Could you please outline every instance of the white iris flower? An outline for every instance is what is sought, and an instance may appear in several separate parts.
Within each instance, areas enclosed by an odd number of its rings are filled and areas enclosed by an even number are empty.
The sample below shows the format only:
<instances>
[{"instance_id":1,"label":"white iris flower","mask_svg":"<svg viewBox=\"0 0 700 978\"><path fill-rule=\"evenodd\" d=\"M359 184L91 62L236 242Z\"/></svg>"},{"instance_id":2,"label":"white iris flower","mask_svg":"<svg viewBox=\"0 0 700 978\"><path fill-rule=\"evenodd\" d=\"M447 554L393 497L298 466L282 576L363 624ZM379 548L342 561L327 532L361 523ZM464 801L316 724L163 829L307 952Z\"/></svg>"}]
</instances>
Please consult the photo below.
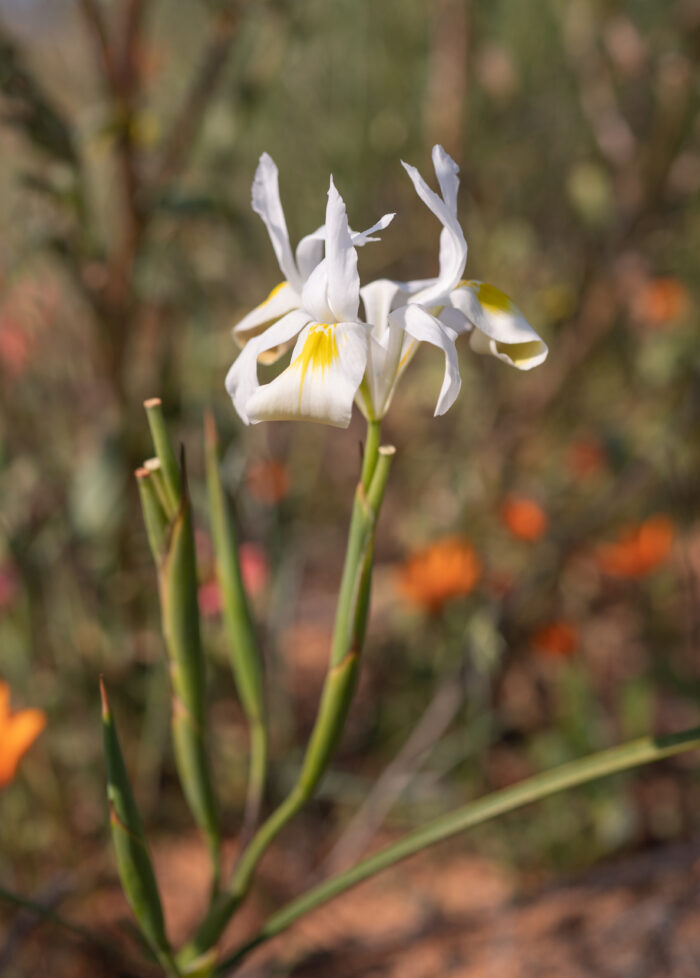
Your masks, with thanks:
<instances>
[{"instance_id":1,"label":"white iris flower","mask_svg":"<svg viewBox=\"0 0 700 978\"><path fill-rule=\"evenodd\" d=\"M355 247L377 239L369 235L388 226L394 215L386 215L365 233L350 231L344 203L331 178L325 224L300 242L293 256L279 195L277 167L266 153L261 157L253 185L252 206L266 224L285 281L235 327L234 334L245 346L227 375L226 386L238 413L246 423L277 419L315 420L342 427L348 426L354 399L369 420L378 420L387 412L397 382L422 341L438 347L445 356L445 375L434 414L441 415L454 403L461 385L456 344L458 336L469 334L471 348L478 353L489 353L520 370L528 370L544 361L548 348L509 298L492 285L463 279L468 247L457 217L458 166L440 145L433 148L433 162L441 194L434 193L414 167L403 164L420 198L442 224L437 277L404 283L381 279L360 288ZM289 366L267 385L258 384L257 362L273 362L297 339ZM365 319L359 318L360 297Z\"/></svg>"},{"instance_id":2,"label":"white iris flower","mask_svg":"<svg viewBox=\"0 0 700 978\"><path fill-rule=\"evenodd\" d=\"M457 397L461 384L455 343L459 335L470 334L470 346L476 353L489 353L520 370L528 370L543 362L547 355L547 347L510 299L493 285L463 279L467 256L467 244L457 217L458 166L440 145L435 145L432 156L440 191L439 195L432 190L414 167L403 164L420 198L443 225L440 239L438 276L432 279L401 283L384 280L371 283L362 289L367 319L372 325L367 375L358 396L358 404L368 418L380 418L386 413L397 381L422 341L442 349L445 357L445 373L435 412L436 416L445 413Z\"/></svg>"},{"instance_id":3,"label":"white iris flower","mask_svg":"<svg viewBox=\"0 0 700 978\"><path fill-rule=\"evenodd\" d=\"M266 299L243 318L233 329L234 336L241 346L290 311L300 308L303 286L324 256L325 225L320 227L301 239L293 253L279 191L278 168L268 153L263 153L260 158L252 186L251 202L252 208L262 219L267 229L284 280L274 287ZM386 214L375 225L364 232L350 232L353 245L359 246L380 240L370 235L387 228L395 214ZM272 362L282 353L283 349L267 352L263 362Z\"/></svg>"},{"instance_id":4,"label":"white iris flower","mask_svg":"<svg viewBox=\"0 0 700 978\"><path fill-rule=\"evenodd\" d=\"M249 339L227 375L226 387L241 418L248 424L268 420L298 419L319 421L342 427L349 425L353 401L366 368L369 327L359 319L360 282L357 267L357 254L348 224L345 205L331 178L322 243L325 247L325 257L317 263L304 282L294 308L271 326ZM289 366L268 384L259 385L257 375L258 361L271 351L286 347L297 336ZM270 223L277 233L282 225ZM359 237L367 240L367 232ZM278 234L278 243L284 238Z\"/></svg>"}]
</instances>

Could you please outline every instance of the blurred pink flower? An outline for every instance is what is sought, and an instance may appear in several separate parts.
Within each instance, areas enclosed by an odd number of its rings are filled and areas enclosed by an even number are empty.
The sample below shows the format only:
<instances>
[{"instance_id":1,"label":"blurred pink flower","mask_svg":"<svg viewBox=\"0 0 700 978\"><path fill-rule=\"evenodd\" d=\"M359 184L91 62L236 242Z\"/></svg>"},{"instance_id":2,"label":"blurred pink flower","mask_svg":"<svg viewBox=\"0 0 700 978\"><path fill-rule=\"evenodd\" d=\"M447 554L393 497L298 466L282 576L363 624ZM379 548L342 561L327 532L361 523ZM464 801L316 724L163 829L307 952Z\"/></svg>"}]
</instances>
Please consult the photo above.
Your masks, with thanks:
<instances>
[{"instance_id":1,"label":"blurred pink flower","mask_svg":"<svg viewBox=\"0 0 700 978\"><path fill-rule=\"evenodd\" d=\"M264 592L268 582L269 574L269 564L265 551L259 544L251 543L242 543L239 548L239 557L244 586L249 596L254 599ZM198 602L201 614L206 617L214 617L220 614L222 609L222 600L217 578L213 578L198 587Z\"/></svg>"}]
</instances>

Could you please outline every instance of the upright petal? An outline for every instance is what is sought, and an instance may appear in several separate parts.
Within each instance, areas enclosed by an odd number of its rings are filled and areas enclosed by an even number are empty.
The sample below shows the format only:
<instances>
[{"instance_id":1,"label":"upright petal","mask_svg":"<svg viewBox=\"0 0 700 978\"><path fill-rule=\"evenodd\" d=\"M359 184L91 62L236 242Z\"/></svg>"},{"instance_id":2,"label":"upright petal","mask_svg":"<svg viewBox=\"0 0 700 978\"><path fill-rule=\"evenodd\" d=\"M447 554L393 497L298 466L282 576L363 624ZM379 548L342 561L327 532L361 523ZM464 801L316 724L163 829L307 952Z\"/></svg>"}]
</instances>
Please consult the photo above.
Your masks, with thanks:
<instances>
[{"instance_id":1,"label":"upright petal","mask_svg":"<svg viewBox=\"0 0 700 978\"><path fill-rule=\"evenodd\" d=\"M467 245L457 218L458 167L440 146L435 148L433 157L441 189L446 199L444 199L432 191L415 167L402 163L411 180L418 195L443 225L440 242L440 259L439 276L414 296L414 301L427 305L437 305L452 291L462 278L467 256Z\"/></svg>"},{"instance_id":2,"label":"upright petal","mask_svg":"<svg viewBox=\"0 0 700 978\"><path fill-rule=\"evenodd\" d=\"M284 213L279 195L278 168L268 153L263 153L259 161L252 187L252 208L262 219L266 226L280 267L285 277L297 291L301 290L301 283L292 252Z\"/></svg>"},{"instance_id":3,"label":"upright petal","mask_svg":"<svg viewBox=\"0 0 700 978\"><path fill-rule=\"evenodd\" d=\"M365 370L367 354L367 328L358 323L321 324L312 322L301 334L294 349L290 365L270 383L257 388L246 405L247 414L252 422L267 420L305 420L321 422L340 427L347 427L350 420L353 401Z\"/></svg>"},{"instance_id":4,"label":"upright petal","mask_svg":"<svg viewBox=\"0 0 700 978\"><path fill-rule=\"evenodd\" d=\"M455 347L456 333L451 329L438 321L419 305L410 304L390 313L390 320L400 325L409 336L418 341L430 343L443 351L445 358L445 374L434 415L444 414L454 402L459 392L461 385L457 352Z\"/></svg>"},{"instance_id":5,"label":"upright petal","mask_svg":"<svg viewBox=\"0 0 700 978\"><path fill-rule=\"evenodd\" d=\"M468 281L454 291L450 297L451 304L461 312L475 327L470 339L470 345L477 353L489 353L520 370L529 370L542 363L547 358L548 348L509 297L495 287L487 283Z\"/></svg>"},{"instance_id":6,"label":"upright petal","mask_svg":"<svg viewBox=\"0 0 700 978\"><path fill-rule=\"evenodd\" d=\"M329 305L335 322L351 322L356 320L358 315L360 282L357 267L357 254L351 239L344 201L336 189L331 176L326 214L326 256L328 285L327 292Z\"/></svg>"},{"instance_id":7,"label":"upright petal","mask_svg":"<svg viewBox=\"0 0 700 978\"><path fill-rule=\"evenodd\" d=\"M288 282L282 282L271 291L267 298L244 317L233 328L233 335L237 342L242 346L252 337L262 332L270 325L279 319L288 312L300 306L300 296Z\"/></svg>"},{"instance_id":8,"label":"upright petal","mask_svg":"<svg viewBox=\"0 0 700 978\"><path fill-rule=\"evenodd\" d=\"M457 198L459 186L459 167L452 157L447 153L441 145L437 144L433 147L432 160L444 202L450 211L456 215L457 211Z\"/></svg>"},{"instance_id":9,"label":"upright petal","mask_svg":"<svg viewBox=\"0 0 700 978\"><path fill-rule=\"evenodd\" d=\"M271 350L289 343L303 328L309 321L309 316L302 310L293 310L265 331L249 340L229 370L225 382L227 391L232 399L235 408L244 423L249 424L250 420L246 411L246 405L254 391L259 387L257 372L258 359Z\"/></svg>"}]
</instances>

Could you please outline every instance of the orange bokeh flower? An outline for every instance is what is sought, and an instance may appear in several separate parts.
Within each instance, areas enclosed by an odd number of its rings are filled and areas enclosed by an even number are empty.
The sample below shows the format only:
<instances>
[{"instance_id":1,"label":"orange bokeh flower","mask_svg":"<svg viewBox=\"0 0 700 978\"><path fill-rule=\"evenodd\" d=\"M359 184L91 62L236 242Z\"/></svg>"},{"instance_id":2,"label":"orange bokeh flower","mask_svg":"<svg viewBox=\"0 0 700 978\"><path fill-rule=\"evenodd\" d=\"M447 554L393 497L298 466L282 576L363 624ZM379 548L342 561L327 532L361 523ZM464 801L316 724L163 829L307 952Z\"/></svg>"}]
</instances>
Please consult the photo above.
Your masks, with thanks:
<instances>
[{"instance_id":1,"label":"orange bokeh flower","mask_svg":"<svg viewBox=\"0 0 700 978\"><path fill-rule=\"evenodd\" d=\"M10 694L9 685L0 679L0 787L5 786L13 780L20 760L46 726L46 718L43 712L37 709L21 710L13 714L10 713Z\"/></svg>"},{"instance_id":2,"label":"orange bokeh flower","mask_svg":"<svg viewBox=\"0 0 700 978\"><path fill-rule=\"evenodd\" d=\"M579 644L579 636L578 629L573 625L565 621L554 621L540 628L531 636L531 644L536 651L548 656L565 658L575 652Z\"/></svg>"},{"instance_id":3,"label":"orange bokeh flower","mask_svg":"<svg viewBox=\"0 0 700 978\"><path fill-rule=\"evenodd\" d=\"M528 498L516 495L511 495L506 498L501 507L500 512L501 518L504 524L512 534L520 539L532 542L536 541L545 533L548 523L548 519L546 514L539 504Z\"/></svg>"},{"instance_id":4,"label":"orange bokeh flower","mask_svg":"<svg viewBox=\"0 0 700 978\"><path fill-rule=\"evenodd\" d=\"M628 527L623 530L616 541L602 544L597 548L596 557L598 566L603 573L618 577L638 578L647 575L666 561L670 553L674 531L673 522L665 515L656 515L637 526Z\"/></svg>"},{"instance_id":5,"label":"orange bokeh flower","mask_svg":"<svg viewBox=\"0 0 700 978\"><path fill-rule=\"evenodd\" d=\"M287 467L282 462L272 459L259 459L248 466L246 474L246 482L248 490L255 499L267 505L273 505L280 502L289 494L289 476Z\"/></svg>"},{"instance_id":6,"label":"orange bokeh flower","mask_svg":"<svg viewBox=\"0 0 700 978\"><path fill-rule=\"evenodd\" d=\"M680 319L685 315L689 306L689 297L687 289L682 282L672 276L665 276L648 280L641 289L634 304L634 309L638 319L651 326L662 326Z\"/></svg>"},{"instance_id":7,"label":"orange bokeh flower","mask_svg":"<svg viewBox=\"0 0 700 978\"><path fill-rule=\"evenodd\" d=\"M403 596L409 601L431 614L437 614L448 600L469 594L473 589L481 574L481 563L468 539L461 536L449 536L413 553L400 568L398 574L398 587Z\"/></svg>"}]
</instances>

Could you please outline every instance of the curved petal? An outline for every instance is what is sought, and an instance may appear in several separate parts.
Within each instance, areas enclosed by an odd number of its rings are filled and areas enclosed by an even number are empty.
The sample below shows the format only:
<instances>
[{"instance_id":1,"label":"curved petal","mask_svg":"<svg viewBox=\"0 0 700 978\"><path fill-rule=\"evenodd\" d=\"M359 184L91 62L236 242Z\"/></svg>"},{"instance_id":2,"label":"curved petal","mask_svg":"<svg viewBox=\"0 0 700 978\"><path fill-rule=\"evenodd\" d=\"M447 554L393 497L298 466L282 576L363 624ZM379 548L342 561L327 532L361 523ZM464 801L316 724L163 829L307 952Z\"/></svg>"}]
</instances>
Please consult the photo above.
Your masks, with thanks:
<instances>
[{"instance_id":1,"label":"curved petal","mask_svg":"<svg viewBox=\"0 0 700 978\"><path fill-rule=\"evenodd\" d=\"M296 250L296 262L301 279L305 281L323 258L326 233L325 224L300 240ZM368 229L362 232L355 232L350 229L351 243L357 248L369 243L381 240L372 235L387 228L394 218L396 214L385 214L381 219Z\"/></svg>"},{"instance_id":2,"label":"curved petal","mask_svg":"<svg viewBox=\"0 0 700 978\"><path fill-rule=\"evenodd\" d=\"M388 316L397 297L401 292L401 287L399 283L386 279L378 279L361 288L360 293L365 315L365 321L372 326L372 335L379 341L386 332Z\"/></svg>"},{"instance_id":3,"label":"curved petal","mask_svg":"<svg viewBox=\"0 0 700 978\"><path fill-rule=\"evenodd\" d=\"M265 331L249 340L229 370L225 382L226 389L233 402L235 408L244 423L249 424L250 420L246 411L246 404L258 385L257 367L258 361L266 352L289 343L303 328L309 321L309 315L302 310L293 310Z\"/></svg>"},{"instance_id":4,"label":"curved petal","mask_svg":"<svg viewBox=\"0 0 700 978\"><path fill-rule=\"evenodd\" d=\"M426 342L441 349L445 356L445 374L435 411L436 416L445 413L454 402L461 387L458 358L455 345L456 333L451 329L438 321L420 306L410 304L390 313L390 319L400 325L409 336L420 342ZM410 356L413 351L409 345L405 355Z\"/></svg>"},{"instance_id":5,"label":"curved petal","mask_svg":"<svg viewBox=\"0 0 700 978\"><path fill-rule=\"evenodd\" d=\"M350 235L345 204L337 190L331 176L326 214L326 256L328 283L328 303L334 315L333 322L351 322L356 320L358 315L360 282L357 267L357 254Z\"/></svg>"},{"instance_id":6,"label":"curved petal","mask_svg":"<svg viewBox=\"0 0 700 978\"><path fill-rule=\"evenodd\" d=\"M450 295L451 304L461 312L475 327L469 343L477 353L489 353L520 370L529 370L543 362L548 355L548 348L509 297L495 287L487 283L468 281Z\"/></svg>"},{"instance_id":7,"label":"curved petal","mask_svg":"<svg viewBox=\"0 0 700 978\"><path fill-rule=\"evenodd\" d=\"M340 323L333 325L312 323L300 334L289 366L270 383L257 388L247 403L246 411L252 423L267 420L305 420L321 422L340 427L347 427L350 421L353 401L365 370L367 355L367 328L361 323Z\"/></svg>"},{"instance_id":8,"label":"curved petal","mask_svg":"<svg viewBox=\"0 0 700 978\"><path fill-rule=\"evenodd\" d=\"M280 198L278 180L278 168L268 153L263 153L259 160L252 187L252 208L261 218L266 226L280 267L285 277L296 290L301 291L301 283L292 252L285 217Z\"/></svg>"},{"instance_id":9,"label":"curved petal","mask_svg":"<svg viewBox=\"0 0 700 978\"><path fill-rule=\"evenodd\" d=\"M325 234L325 224L321 226L300 240L296 250L296 261L301 281L305 282L323 258L324 254Z\"/></svg>"},{"instance_id":10,"label":"curved petal","mask_svg":"<svg viewBox=\"0 0 700 978\"><path fill-rule=\"evenodd\" d=\"M328 264L327 259L323 259L313 270L304 284L301 297L301 306L310 313L309 317L320 323L335 323L335 317L328 300Z\"/></svg>"},{"instance_id":11,"label":"curved petal","mask_svg":"<svg viewBox=\"0 0 700 978\"><path fill-rule=\"evenodd\" d=\"M457 211L457 197L459 186L459 167L452 157L447 153L441 145L437 144L432 149L432 160L443 199L449 210L456 215Z\"/></svg>"},{"instance_id":12,"label":"curved petal","mask_svg":"<svg viewBox=\"0 0 700 978\"><path fill-rule=\"evenodd\" d=\"M411 180L418 195L443 225L440 241L440 262L439 275L428 285L415 295L414 299L426 305L437 304L453 290L462 277L467 257L467 244L457 218L457 206L458 169L455 163L441 147L436 147L432 154L441 188L446 200L432 191L415 167L402 163Z\"/></svg>"},{"instance_id":13,"label":"curved petal","mask_svg":"<svg viewBox=\"0 0 700 978\"><path fill-rule=\"evenodd\" d=\"M362 232L355 232L350 229L350 233L352 244L356 247L363 246L368 243L379 241L379 238L372 237L372 235L387 228L392 222L396 215L395 213L387 213L370 228Z\"/></svg>"},{"instance_id":14,"label":"curved petal","mask_svg":"<svg viewBox=\"0 0 700 978\"><path fill-rule=\"evenodd\" d=\"M233 335L237 342L242 346L254 336L260 334L270 325L292 310L300 306L300 297L288 282L282 282L273 289L265 300L250 312L233 327Z\"/></svg>"}]
</instances>

